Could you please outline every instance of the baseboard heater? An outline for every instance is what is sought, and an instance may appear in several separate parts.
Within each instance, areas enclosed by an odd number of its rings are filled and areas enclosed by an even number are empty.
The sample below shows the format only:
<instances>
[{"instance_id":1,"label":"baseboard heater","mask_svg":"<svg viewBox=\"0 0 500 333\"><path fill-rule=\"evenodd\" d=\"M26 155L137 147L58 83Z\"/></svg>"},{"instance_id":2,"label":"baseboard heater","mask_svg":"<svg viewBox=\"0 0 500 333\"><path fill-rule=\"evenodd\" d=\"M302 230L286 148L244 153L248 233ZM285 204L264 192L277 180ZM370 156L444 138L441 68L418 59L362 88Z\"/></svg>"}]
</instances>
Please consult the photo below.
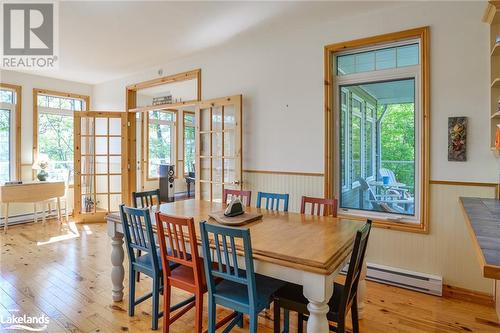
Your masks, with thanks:
<instances>
[{"instance_id":1,"label":"baseboard heater","mask_svg":"<svg viewBox=\"0 0 500 333\"><path fill-rule=\"evenodd\" d=\"M34 219L34 214L32 213L28 213L24 214L12 215L9 216L8 225L12 225L28 223L33 223ZM58 218L57 217L57 210L54 209L50 211L52 212L46 212L46 219ZM42 212L40 211L41 212L37 212L37 218L38 222L42 222ZM4 220L4 216L0 216L0 230L2 226L3 227ZM64 208L60 210L63 218L64 218L65 214L65 210Z\"/></svg>"},{"instance_id":2,"label":"baseboard heater","mask_svg":"<svg viewBox=\"0 0 500 333\"><path fill-rule=\"evenodd\" d=\"M402 288L416 291L439 296L442 296L442 290L443 284L442 277L433 275L396 268L372 263L367 263L367 271L366 280L377 282ZM341 272L346 275L348 266L347 264Z\"/></svg>"}]
</instances>

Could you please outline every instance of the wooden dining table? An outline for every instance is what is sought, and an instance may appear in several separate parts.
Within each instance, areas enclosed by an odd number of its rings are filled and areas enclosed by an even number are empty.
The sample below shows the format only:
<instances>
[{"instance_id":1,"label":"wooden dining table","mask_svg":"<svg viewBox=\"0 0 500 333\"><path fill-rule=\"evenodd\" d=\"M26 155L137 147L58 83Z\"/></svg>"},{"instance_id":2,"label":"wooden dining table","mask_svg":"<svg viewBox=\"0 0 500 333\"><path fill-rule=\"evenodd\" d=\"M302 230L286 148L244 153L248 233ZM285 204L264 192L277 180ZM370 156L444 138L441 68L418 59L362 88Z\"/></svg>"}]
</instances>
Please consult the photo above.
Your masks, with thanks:
<instances>
[{"instance_id":1,"label":"wooden dining table","mask_svg":"<svg viewBox=\"0 0 500 333\"><path fill-rule=\"evenodd\" d=\"M310 313L307 325L308 332L328 333L328 323L326 315L329 309L328 304L333 292L334 281L349 259L356 233L363 225L363 222L325 216L314 216L288 212L278 212L248 207L247 211L261 213L264 218L241 227L250 229L255 269L257 273L304 286L303 293L309 302L307 307ZM124 265L123 228L121 219L118 213L112 213L107 216L107 229L112 245L111 258L112 268L111 275L113 300L118 302L123 300ZM199 222L206 220L210 223L218 223L208 217L209 212L219 211L223 208L220 203L192 199L162 204L159 208L160 212L173 215L194 217L196 234L200 246L201 242ZM363 314L363 301L365 293L365 283L366 265L360 280L358 293L359 313ZM239 255L243 255L241 247ZM154 213L151 219L154 223Z\"/></svg>"}]
</instances>

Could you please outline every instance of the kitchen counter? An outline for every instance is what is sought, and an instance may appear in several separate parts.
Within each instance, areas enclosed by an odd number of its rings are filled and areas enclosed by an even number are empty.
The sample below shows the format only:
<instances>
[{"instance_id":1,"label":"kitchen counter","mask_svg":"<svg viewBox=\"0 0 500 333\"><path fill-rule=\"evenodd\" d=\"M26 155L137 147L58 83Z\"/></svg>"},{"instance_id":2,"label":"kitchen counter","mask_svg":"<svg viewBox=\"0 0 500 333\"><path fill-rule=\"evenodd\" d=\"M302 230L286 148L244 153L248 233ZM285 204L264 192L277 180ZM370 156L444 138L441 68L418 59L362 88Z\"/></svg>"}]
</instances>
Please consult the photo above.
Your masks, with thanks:
<instances>
[{"instance_id":1,"label":"kitchen counter","mask_svg":"<svg viewBox=\"0 0 500 333\"><path fill-rule=\"evenodd\" d=\"M500 280L500 200L481 198L461 197L460 202L465 215L466 223L471 234L475 249L482 267L483 277Z\"/></svg>"}]
</instances>

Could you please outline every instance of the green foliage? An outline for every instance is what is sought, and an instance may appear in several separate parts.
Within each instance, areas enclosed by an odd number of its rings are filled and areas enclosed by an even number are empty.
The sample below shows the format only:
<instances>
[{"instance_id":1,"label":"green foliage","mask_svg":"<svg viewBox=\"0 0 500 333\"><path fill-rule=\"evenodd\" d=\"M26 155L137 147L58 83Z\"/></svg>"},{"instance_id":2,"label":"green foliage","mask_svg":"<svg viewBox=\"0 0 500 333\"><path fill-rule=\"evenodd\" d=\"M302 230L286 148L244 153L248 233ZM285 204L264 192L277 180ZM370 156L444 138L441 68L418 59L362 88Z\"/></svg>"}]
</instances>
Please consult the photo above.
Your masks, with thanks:
<instances>
[{"instance_id":1,"label":"green foliage","mask_svg":"<svg viewBox=\"0 0 500 333\"><path fill-rule=\"evenodd\" d=\"M50 161L65 162L57 164L57 168L67 169L71 169L73 165L73 144L74 140L73 133L73 117L61 115L56 115L43 113L39 115L38 128L38 140L39 152L47 154Z\"/></svg>"},{"instance_id":2,"label":"green foliage","mask_svg":"<svg viewBox=\"0 0 500 333\"><path fill-rule=\"evenodd\" d=\"M382 168L391 169L395 174L397 180L410 186L414 186L415 178L415 168L414 164L415 150L415 124L414 103L408 103L406 104L396 104L388 105L383 120L381 124ZM378 116L380 117L385 107L386 106L382 105L378 107Z\"/></svg>"}]
</instances>

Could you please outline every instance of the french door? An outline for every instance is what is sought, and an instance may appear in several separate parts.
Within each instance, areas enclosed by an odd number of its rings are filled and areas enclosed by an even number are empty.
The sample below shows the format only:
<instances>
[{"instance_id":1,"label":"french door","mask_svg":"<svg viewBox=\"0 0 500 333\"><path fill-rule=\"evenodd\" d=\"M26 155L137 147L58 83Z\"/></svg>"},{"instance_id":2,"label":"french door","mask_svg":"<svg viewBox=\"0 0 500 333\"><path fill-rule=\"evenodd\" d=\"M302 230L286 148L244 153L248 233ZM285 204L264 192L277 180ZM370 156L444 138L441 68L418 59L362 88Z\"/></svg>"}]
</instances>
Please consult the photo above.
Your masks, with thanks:
<instances>
[{"instance_id":1,"label":"french door","mask_svg":"<svg viewBox=\"0 0 500 333\"><path fill-rule=\"evenodd\" d=\"M108 212L118 212L120 204L124 201L123 194L128 193L127 180L127 122L127 114L123 112L97 112L76 112L74 119L75 138L74 149L75 178L74 185L74 203L75 221L83 222L103 221Z\"/></svg>"},{"instance_id":2,"label":"french door","mask_svg":"<svg viewBox=\"0 0 500 333\"><path fill-rule=\"evenodd\" d=\"M196 134L196 147L195 151L196 157L196 177L195 181L196 199L200 200L222 202L224 188L241 189L242 183L242 95L236 95L227 97L201 101L196 104L195 112Z\"/></svg>"}]
</instances>

